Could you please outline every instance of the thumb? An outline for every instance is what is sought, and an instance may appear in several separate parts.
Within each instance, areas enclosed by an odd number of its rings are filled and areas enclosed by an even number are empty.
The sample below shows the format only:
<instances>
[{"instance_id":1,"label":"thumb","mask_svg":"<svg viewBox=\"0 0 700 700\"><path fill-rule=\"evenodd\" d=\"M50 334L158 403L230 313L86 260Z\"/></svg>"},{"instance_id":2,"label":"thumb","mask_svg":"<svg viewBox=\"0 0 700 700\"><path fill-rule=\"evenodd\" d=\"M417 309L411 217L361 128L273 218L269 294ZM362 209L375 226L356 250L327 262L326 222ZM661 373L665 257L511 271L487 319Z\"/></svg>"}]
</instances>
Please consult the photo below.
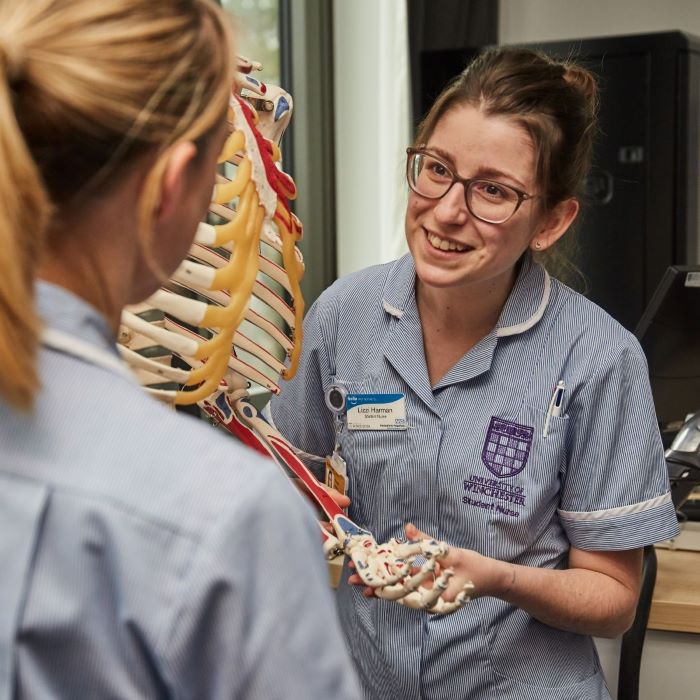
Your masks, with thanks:
<instances>
[{"instance_id":1,"label":"thumb","mask_svg":"<svg viewBox=\"0 0 700 700\"><path fill-rule=\"evenodd\" d=\"M427 534L418 529L415 525L411 523L407 523L405 526L405 532L408 539L413 540L430 538Z\"/></svg>"}]
</instances>

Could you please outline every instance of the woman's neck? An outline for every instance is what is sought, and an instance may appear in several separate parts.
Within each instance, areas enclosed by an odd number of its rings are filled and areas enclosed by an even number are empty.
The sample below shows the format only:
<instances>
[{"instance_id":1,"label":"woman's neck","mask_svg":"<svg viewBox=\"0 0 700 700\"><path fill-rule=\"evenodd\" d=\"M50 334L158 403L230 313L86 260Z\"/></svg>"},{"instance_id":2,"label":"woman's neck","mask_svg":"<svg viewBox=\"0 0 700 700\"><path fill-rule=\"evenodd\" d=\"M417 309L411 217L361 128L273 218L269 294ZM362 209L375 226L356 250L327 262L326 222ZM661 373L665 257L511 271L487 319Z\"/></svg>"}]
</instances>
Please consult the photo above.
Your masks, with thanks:
<instances>
[{"instance_id":1,"label":"woman's neck","mask_svg":"<svg viewBox=\"0 0 700 700\"><path fill-rule=\"evenodd\" d=\"M74 258L69 265L65 265L62 257L50 255L41 265L39 271L39 278L63 288L81 298L95 308L104 316L115 336L118 330L121 311L124 305L119 294L115 292L115 287L109 283L99 271L100 265L86 257Z\"/></svg>"},{"instance_id":2,"label":"woman's neck","mask_svg":"<svg viewBox=\"0 0 700 700\"><path fill-rule=\"evenodd\" d=\"M81 208L80 212L75 214L68 213L56 218L49 228L45 250L38 269L38 276L44 280L62 287L86 301L102 313L116 337L123 307L128 303L137 251L133 221L127 204L114 197L100 201L99 205Z\"/></svg>"},{"instance_id":3,"label":"woman's neck","mask_svg":"<svg viewBox=\"0 0 700 700\"><path fill-rule=\"evenodd\" d=\"M514 270L512 274L492 283L468 286L461 289L428 287L416 279L416 299L421 322L426 363L431 387L435 385L460 359L494 329L513 286L515 275Z\"/></svg>"},{"instance_id":4,"label":"woman's neck","mask_svg":"<svg viewBox=\"0 0 700 700\"><path fill-rule=\"evenodd\" d=\"M423 284L418 278L416 282L416 298L421 320L424 324L427 319L456 335L472 337L481 333L485 335L495 326L514 284L516 273L515 270L494 280L478 284L467 285L459 289L430 287Z\"/></svg>"}]
</instances>

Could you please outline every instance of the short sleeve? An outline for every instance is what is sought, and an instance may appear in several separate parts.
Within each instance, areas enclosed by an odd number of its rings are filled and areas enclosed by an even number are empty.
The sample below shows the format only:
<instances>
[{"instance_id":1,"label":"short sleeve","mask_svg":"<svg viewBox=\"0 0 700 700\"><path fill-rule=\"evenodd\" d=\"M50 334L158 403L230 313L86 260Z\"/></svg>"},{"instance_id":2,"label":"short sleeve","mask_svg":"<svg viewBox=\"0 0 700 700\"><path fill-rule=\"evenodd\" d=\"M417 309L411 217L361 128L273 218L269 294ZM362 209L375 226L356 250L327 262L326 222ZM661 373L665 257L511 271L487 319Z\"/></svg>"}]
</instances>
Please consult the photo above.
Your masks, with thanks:
<instances>
[{"instance_id":1,"label":"short sleeve","mask_svg":"<svg viewBox=\"0 0 700 700\"><path fill-rule=\"evenodd\" d=\"M668 475L649 382L647 365L641 347L630 334L622 345L601 358L595 375L573 394L566 412L569 418L566 469L563 478L559 515L572 545L584 550L622 550L642 547L678 535L678 524L670 494Z\"/></svg>"},{"instance_id":2,"label":"short sleeve","mask_svg":"<svg viewBox=\"0 0 700 700\"><path fill-rule=\"evenodd\" d=\"M197 553L189 567L183 603L177 610L166 646L176 697L198 698L264 698L355 699L360 695L335 610L318 529L310 508L280 472L267 478L258 498L232 504L230 515L216 523L196 548Z\"/></svg>"},{"instance_id":3,"label":"short sleeve","mask_svg":"<svg viewBox=\"0 0 700 700\"><path fill-rule=\"evenodd\" d=\"M333 416L325 404L324 393L326 387L332 382L333 374L327 341L328 336L335 336L332 313L331 315L323 294L311 307L304 320L304 342L297 373L291 380L281 383L281 394L272 398L269 408L275 427L292 445L308 453L321 457L329 455L333 449L335 440ZM310 462L309 467L316 472L318 465Z\"/></svg>"}]
</instances>

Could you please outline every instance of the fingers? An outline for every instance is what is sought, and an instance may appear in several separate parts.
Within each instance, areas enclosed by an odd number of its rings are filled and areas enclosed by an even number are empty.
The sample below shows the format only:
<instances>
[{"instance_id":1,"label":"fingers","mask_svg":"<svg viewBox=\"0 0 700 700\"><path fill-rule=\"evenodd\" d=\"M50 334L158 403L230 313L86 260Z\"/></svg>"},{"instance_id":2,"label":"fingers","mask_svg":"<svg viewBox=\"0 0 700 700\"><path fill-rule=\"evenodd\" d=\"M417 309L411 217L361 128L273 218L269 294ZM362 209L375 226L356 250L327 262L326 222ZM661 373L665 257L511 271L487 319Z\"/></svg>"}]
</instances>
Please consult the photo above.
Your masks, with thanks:
<instances>
[{"instance_id":1,"label":"fingers","mask_svg":"<svg viewBox=\"0 0 700 700\"><path fill-rule=\"evenodd\" d=\"M431 537L417 528L414 524L408 522L405 526L405 531L406 535L409 540L424 539L430 539Z\"/></svg>"},{"instance_id":2,"label":"fingers","mask_svg":"<svg viewBox=\"0 0 700 700\"><path fill-rule=\"evenodd\" d=\"M411 522L405 526L406 542L392 538L387 543L377 546L371 536L364 536L359 552L350 550L350 556L360 560L348 562L349 575L347 581L350 585L362 587L362 595L367 598L377 598L395 601L412 608L421 609L438 614L446 614L455 611L475 596L475 588L471 580L474 564L482 558L476 552L452 548L421 531ZM417 557L422 557L423 562L420 567L413 563ZM373 552L367 552L367 543L375 545ZM453 568L452 560L459 565Z\"/></svg>"},{"instance_id":3,"label":"fingers","mask_svg":"<svg viewBox=\"0 0 700 700\"><path fill-rule=\"evenodd\" d=\"M340 508L346 508L352 503L349 497L335 489L331 488L324 484L321 484L323 488L333 500Z\"/></svg>"},{"instance_id":4,"label":"fingers","mask_svg":"<svg viewBox=\"0 0 700 700\"><path fill-rule=\"evenodd\" d=\"M357 574L353 574L348 577L348 583L352 585L362 585L363 587L362 592L363 596L368 598L375 597L375 590L371 587L364 585L361 577Z\"/></svg>"}]
</instances>

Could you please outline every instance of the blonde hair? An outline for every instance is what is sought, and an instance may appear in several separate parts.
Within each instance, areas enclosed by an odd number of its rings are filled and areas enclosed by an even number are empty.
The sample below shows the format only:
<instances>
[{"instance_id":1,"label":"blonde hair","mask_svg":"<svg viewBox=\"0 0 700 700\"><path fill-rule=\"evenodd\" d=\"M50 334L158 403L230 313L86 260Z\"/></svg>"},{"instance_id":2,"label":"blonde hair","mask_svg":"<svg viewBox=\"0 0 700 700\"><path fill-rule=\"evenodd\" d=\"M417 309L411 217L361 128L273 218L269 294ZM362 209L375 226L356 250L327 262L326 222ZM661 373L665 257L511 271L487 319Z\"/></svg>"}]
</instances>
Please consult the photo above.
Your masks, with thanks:
<instances>
[{"instance_id":1,"label":"blonde hair","mask_svg":"<svg viewBox=\"0 0 700 700\"><path fill-rule=\"evenodd\" d=\"M222 10L209 0L20 0L0 0L0 397L19 409L29 409L39 385L36 360L41 325L34 306L35 271L45 245L47 225L52 212L77 204L109 186L109 180L127 168L138 157L150 152L157 156L144 185L138 213L140 239L149 241L158 187L170 148L178 142L203 140L225 117L233 76L230 28Z\"/></svg>"}]
</instances>

